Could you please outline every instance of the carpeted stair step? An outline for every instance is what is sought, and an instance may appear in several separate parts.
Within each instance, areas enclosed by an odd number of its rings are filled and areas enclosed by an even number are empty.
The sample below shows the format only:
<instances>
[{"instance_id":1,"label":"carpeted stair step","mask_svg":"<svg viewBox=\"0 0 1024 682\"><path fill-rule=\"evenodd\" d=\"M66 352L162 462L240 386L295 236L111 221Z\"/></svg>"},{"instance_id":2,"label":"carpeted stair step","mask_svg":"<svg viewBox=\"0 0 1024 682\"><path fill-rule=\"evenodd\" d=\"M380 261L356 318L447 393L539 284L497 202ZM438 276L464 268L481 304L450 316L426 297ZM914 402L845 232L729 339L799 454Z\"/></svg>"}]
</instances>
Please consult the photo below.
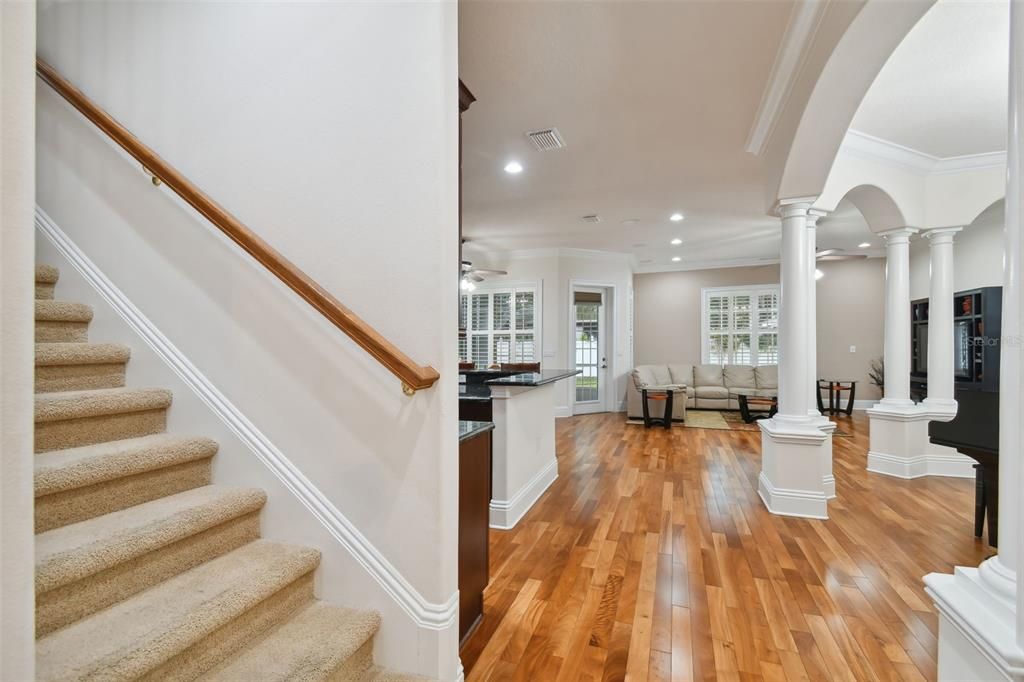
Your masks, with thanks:
<instances>
[{"instance_id":1,"label":"carpeted stair step","mask_svg":"<svg viewBox=\"0 0 1024 682\"><path fill-rule=\"evenodd\" d=\"M39 394L35 398L35 449L37 453L141 436L162 432L166 426L166 412L171 403L171 392L163 389L145 389L114 388Z\"/></svg>"},{"instance_id":2,"label":"carpeted stair step","mask_svg":"<svg viewBox=\"0 0 1024 682\"><path fill-rule=\"evenodd\" d=\"M125 345L101 343L37 343L35 349L35 392L39 393L121 387L125 385L126 364L130 357L130 349Z\"/></svg>"},{"instance_id":3,"label":"carpeted stair step","mask_svg":"<svg viewBox=\"0 0 1024 682\"><path fill-rule=\"evenodd\" d=\"M55 286L59 278L59 272L57 268L47 265L36 265L35 274L35 299L53 299Z\"/></svg>"},{"instance_id":4,"label":"carpeted stair step","mask_svg":"<svg viewBox=\"0 0 1024 682\"><path fill-rule=\"evenodd\" d=\"M91 307L85 304L62 301L46 300L35 300L35 339L36 343L53 342L85 342L88 338L88 326L93 317L93 311Z\"/></svg>"},{"instance_id":5,"label":"carpeted stair step","mask_svg":"<svg viewBox=\"0 0 1024 682\"><path fill-rule=\"evenodd\" d=\"M236 682L240 680L259 680L263 682L282 682L294 680L313 682L324 680L365 680L373 665L373 637L380 625L379 614L333 606L318 601L306 607L234 657L205 675L204 680L223 682Z\"/></svg>"},{"instance_id":6,"label":"carpeted stair step","mask_svg":"<svg viewBox=\"0 0 1024 682\"><path fill-rule=\"evenodd\" d=\"M313 600L313 572L320 561L317 550L258 540L205 563L36 641L36 680L44 681L154 679L165 681L194 679L292 616Z\"/></svg>"},{"instance_id":7,"label":"carpeted stair step","mask_svg":"<svg viewBox=\"0 0 1024 682\"><path fill-rule=\"evenodd\" d=\"M259 512L267 499L263 490L210 485L187 491L36 535L35 575L37 636L42 636L125 599L175 575L259 538Z\"/></svg>"},{"instance_id":8,"label":"carpeted stair step","mask_svg":"<svg viewBox=\"0 0 1024 682\"><path fill-rule=\"evenodd\" d=\"M218 444L209 438L183 436L162 433L37 454L34 465L35 509L35 528L38 533L81 521L162 497L209 484L211 460L218 450Z\"/></svg>"},{"instance_id":9,"label":"carpeted stair step","mask_svg":"<svg viewBox=\"0 0 1024 682\"><path fill-rule=\"evenodd\" d=\"M395 672L376 666L369 671L365 677L360 679L366 682L434 682L429 678L413 674Z\"/></svg>"}]
</instances>

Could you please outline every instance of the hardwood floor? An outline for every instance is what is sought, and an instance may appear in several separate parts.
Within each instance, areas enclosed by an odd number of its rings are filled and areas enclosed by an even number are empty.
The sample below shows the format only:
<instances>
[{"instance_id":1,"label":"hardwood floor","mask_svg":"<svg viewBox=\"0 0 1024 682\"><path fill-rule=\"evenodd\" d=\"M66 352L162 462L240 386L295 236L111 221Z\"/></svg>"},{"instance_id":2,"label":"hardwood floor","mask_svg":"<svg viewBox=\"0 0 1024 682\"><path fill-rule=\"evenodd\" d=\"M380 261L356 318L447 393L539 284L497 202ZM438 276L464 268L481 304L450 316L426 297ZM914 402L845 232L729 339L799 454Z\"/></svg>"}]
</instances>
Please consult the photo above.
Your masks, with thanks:
<instances>
[{"instance_id":1,"label":"hardwood floor","mask_svg":"<svg viewBox=\"0 0 1024 682\"><path fill-rule=\"evenodd\" d=\"M491 531L491 581L485 596L485 618L461 652L469 682L488 680L935 680L937 618L920 578L932 571L950 572L955 564L975 565L995 551L973 538L973 480L933 478L905 481L866 472L867 421L862 412L835 419L849 437L834 437L834 468L838 497L830 502L828 522L789 518L768 514L756 492L760 461L760 432L675 428L669 431L625 424L621 414L591 415L558 420L559 479L513 531Z\"/></svg>"}]
</instances>

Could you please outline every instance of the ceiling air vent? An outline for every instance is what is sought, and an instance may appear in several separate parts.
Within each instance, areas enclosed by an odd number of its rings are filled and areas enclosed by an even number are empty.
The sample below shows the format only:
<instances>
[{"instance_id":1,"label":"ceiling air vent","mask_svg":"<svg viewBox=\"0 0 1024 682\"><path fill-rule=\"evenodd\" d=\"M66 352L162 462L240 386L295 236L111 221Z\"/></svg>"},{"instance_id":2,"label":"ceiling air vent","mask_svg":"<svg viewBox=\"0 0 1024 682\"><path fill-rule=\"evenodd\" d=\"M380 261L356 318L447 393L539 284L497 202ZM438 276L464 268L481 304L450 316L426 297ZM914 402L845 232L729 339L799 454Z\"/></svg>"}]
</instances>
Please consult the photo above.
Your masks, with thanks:
<instances>
[{"instance_id":1,"label":"ceiling air vent","mask_svg":"<svg viewBox=\"0 0 1024 682\"><path fill-rule=\"evenodd\" d=\"M566 146L557 129L555 128L549 128L525 133L539 151L550 151L562 148Z\"/></svg>"},{"instance_id":2,"label":"ceiling air vent","mask_svg":"<svg viewBox=\"0 0 1024 682\"><path fill-rule=\"evenodd\" d=\"M601 217L595 213L590 215L586 215L581 217L581 221L588 223L597 223L601 222Z\"/></svg>"}]
</instances>

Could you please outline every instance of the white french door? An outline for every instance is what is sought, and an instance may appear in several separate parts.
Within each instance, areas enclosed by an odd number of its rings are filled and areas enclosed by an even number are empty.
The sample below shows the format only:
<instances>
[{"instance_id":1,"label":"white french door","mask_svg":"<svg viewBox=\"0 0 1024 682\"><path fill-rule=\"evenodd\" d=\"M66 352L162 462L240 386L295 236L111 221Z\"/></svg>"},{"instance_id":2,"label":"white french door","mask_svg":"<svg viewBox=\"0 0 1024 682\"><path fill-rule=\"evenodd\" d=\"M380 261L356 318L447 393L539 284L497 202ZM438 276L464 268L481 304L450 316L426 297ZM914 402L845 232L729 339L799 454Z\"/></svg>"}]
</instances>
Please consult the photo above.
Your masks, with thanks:
<instances>
[{"instance_id":1,"label":"white french door","mask_svg":"<svg viewBox=\"0 0 1024 682\"><path fill-rule=\"evenodd\" d=\"M607 410L606 398L608 377L607 344L605 329L606 307L605 290L597 288L576 287L572 293L574 360L574 368L583 372L575 377L574 414L581 414L602 412Z\"/></svg>"}]
</instances>

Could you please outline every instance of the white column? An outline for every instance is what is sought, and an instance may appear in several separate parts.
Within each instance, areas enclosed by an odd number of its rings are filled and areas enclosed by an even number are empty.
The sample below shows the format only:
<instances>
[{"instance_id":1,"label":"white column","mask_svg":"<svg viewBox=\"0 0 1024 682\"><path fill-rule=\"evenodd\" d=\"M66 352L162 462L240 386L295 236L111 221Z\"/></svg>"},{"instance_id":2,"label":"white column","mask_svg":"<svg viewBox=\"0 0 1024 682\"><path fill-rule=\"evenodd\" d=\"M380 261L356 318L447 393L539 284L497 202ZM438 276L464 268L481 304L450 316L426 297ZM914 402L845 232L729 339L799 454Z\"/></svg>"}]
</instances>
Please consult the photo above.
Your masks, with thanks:
<instances>
[{"instance_id":1,"label":"white column","mask_svg":"<svg viewBox=\"0 0 1024 682\"><path fill-rule=\"evenodd\" d=\"M904 227L882 233L887 245L884 349L884 398L867 412L870 422L870 441L867 462L868 471L908 479L929 475L929 459L926 453L928 416L925 408L914 403L910 397L911 343L911 318L909 284L909 238L917 229Z\"/></svg>"},{"instance_id":2,"label":"white column","mask_svg":"<svg viewBox=\"0 0 1024 682\"><path fill-rule=\"evenodd\" d=\"M953 575L932 573L925 577L926 587L939 612L938 680L980 679L1024 679L1024 597L1018 589L1017 576L1020 570L1021 489L1021 421L1024 416L1024 383L1021 376L1022 322L1022 294L1021 267L1024 262L1024 246L1022 242L1024 162L1022 155L1022 117L1024 113L1024 2L1014 0L1010 5L1010 45L1006 212L1000 367L999 446L999 541L998 554L982 563L979 569L956 567Z\"/></svg>"},{"instance_id":3,"label":"white column","mask_svg":"<svg viewBox=\"0 0 1024 682\"><path fill-rule=\"evenodd\" d=\"M809 342L810 338L807 328L810 313L811 285L808 281L807 263L811 255L808 233L808 222L810 203L799 202L781 206L780 211L782 222L781 273L781 286L779 324L779 385L778 416L787 421L808 422Z\"/></svg>"},{"instance_id":4,"label":"white column","mask_svg":"<svg viewBox=\"0 0 1024 682\"><path fill-rule=\"evenodd\" d=\"M762 469L759 479L759 493L767 508L775 514L827 519L827 495L824 488L826 458L830 461L831 433L819 426L819 418L809 414L811 393L808 389L811 380L810 359L816 345L809 327L813 272L808 269L813 253L808 226L811 199L781 201L778 212L782 219L781 282L779 317L779 385L778 412L774 417L757 422L762 432Z\"/></svg>"},{"instance_id":5,"label":"white column","mask_svg":"<svg viewBox=\"0 0 1024 682\"><path fill-rule=\"evenodd\" d=\"M910 398L911 332L909 280L909 237L918 230L905 227L882 233L886 240L887 251L884 344L884 393L883 404L892 407L912 406L913 402Z\"/></svg>"},{"instance_id":6,"label":"white column","mask_svg":"<svg viewBox=\"0 0 1024 682\"><path fill-rule=\"evenodd\" d=\"M811 351L808 357L809 388L811 397L808 413L812 416L818 417L822 415L817 408L817 402L819 394L817 384L818 375L817 364L816 294L817 283L816 276L817 265L816 252L816 229L818 220L827 213L817 209L810 209L807 220L808 238L807 278L809 290L808 337L808 347Z\"/></svg>"},{"instance_id":7,"label":"white column","mask_svg":"<svg viewBox=\"0 0 1024 682\"><path fill-rule=\"evenodd\" d=\"M928 331L928 395L923 405L940 420L942 415L955 416L957 406L954 397L954 356L953 299L954 290L953 271L953 244L955 233L962 231L961 227L931 229L925 233L930 245L930 283Z\"/></svg>"},{"instance_id":8,"label":"white column","mask_svg":"<svg viewBox=\"0 0 1024 682\"><path fill-rule=\"evenodd\" d=\"M807 278L809 294L808 332L808 387L810 391L810 399L808 413L821 429L828 434L828 438L823 445L821 453L822 460L821 464L824 495L829 499L836 498L836 488L833 470L833 457L831 437L836 428L836 424L818 410L817 328L816 319L817 260L816 233L818 220L828 213L819 209L809 209L807 223L808 241Z\"/></svg>"}]
</instances>

